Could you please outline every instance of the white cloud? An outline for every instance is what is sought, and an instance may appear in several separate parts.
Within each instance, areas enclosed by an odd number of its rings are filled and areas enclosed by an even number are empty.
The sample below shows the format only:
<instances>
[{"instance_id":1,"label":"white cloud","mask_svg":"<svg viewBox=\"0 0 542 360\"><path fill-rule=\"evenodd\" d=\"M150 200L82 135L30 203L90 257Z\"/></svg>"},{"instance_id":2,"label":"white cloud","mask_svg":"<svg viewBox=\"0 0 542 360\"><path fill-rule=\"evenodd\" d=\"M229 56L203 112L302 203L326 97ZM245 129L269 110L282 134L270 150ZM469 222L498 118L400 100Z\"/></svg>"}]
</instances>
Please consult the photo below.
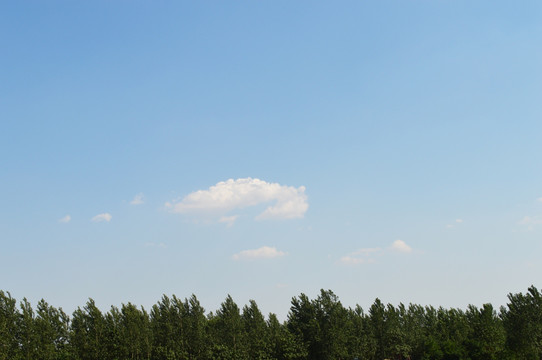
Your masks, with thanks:
<instances>
[{"instance_id":1,"label":"white cloud","mask_svg":"<svg viewBox=\"0 0 542 360\"><path fill-rule=\"evenodd\" d=\"M297 187L276 184L253 178L241 178L236 180L230 179L224 182L220 182L206 190L199 190L189 194L180 201L169 202L164 205L173 213L207 213L224 214L236 209L241 209L271 202L275 203L267 207L256 219L287 219L302 218L308 208L308 204L304 186Z\"/></svg>"},{"instance_id":2,"label":"white cloud","mask_svg":"<svg viewBox=\"0 0 542 360\"><path fill-rule=\"evenodd\" d=\"M463 220L458 218L459 219L455 219L455 222L456 224L460 224L464 222ZM454 228L454 225L450 224L447 224L446 227L447 228L449 229Z\"/></svg>"},{"instance_id":3,"label":"white cloud","mask_svg":"<svg viewBox=\"0 0 542 360\"><path fill-rule=\"evenodd\" d=\"M71 220L71 216L69 215L67 215L58 220L61 223L69 223Z\"/></svg>"},{"instance_id":4,"label":"white cloud","mask_svg":"<svg viewBox=\"0 0 542 360\"><path fill-rule=\"evenodd\" d=\"M135 195L132 201L130 201L130 204L133 205L139 205L144 203L144 195L143 193L139 193Z\"/></svg>"},{"instance_id":5,"label":"white cloud","mask_svg":"<svg viewBox=\"0 0 542 360\"><path fill-rule=\"evenodd\" d=\"M350 254L353 255L359 256L359 255L368 257L369 256L372 254L374 254L379 252L383 249L379 248L363 248L357 250Z\"/></svg>"},{"instance_id":6,"label":"white cloud","mask_svg":"<svg viewBox=\"0 0 542 360\"><path fill-rule=\"evenodd\" d=\"M537 225L542 224L542 216L526 216L518 222L518 224L523 225Z\"/></svg>"},{"instance_id":7,"label":"white cloud","mask_svg":"<svg viewBox=\"0 0 542 360\"><path fill-rule=\"evenodd\" d=\"M90 220L93 222L104 222L102 221L108 222L112 219L112 215L108 213L103 213L95 216Z\"/></svg>"},{"instance_id":8,"label":"white cloud","mask_svg":"<svg viewBox=\"0 0 542 360\"><path fill-rule=\"evenodd\" d=\"M412 252L412 248L405 243L405 242L401 240L397 240L392 243L392 245L386 249L378 248L364 248L357 250L342 257L339 260L340 263L348 265L373 264L377 262L375 258L377 256L383 256L391 251L395 252L408 253Z\"/></svg>"},{"instance_id":9,"label":"white cloud","mask_svg":"<svg viewBox=\"0 0 542 360\"><path fill-rule=\"evenodd\" d=\"M275 258L284 256L286 253L282 251L279 251L274 247L263 246L263 247L257 249L249 250L245 250L233 255L232 258L235 260L245 260L266 259Z\"/></svg>"},{"instance_id":10,"label":"white cloud","mask_svg":"<svg viewBox=\"0 0 542 360\"><path fill-rule=\"evenodd\" d=\"M232 215L234 216L222 216L219 220L219 222L224 223L226 223L228 227L234 226L233 225L234 223L238 217L237 215Z\"/></svg>"},{"instance_id":11,"label":"white cloud","mask_svg":"<svg viewBox=\"0 0 542 360\"><path fill-rule=\"evenodd\" d=\"M405 243L404 241L398 239L393 242L391 246L391 250L398 252L404 253L408 253L412 252L412 248Z\"/></svg>"},{"instance_id":12,"label":"white cloud","mask_svg":"<svg viewBox=\"0 0 542 360\"><path fill-rule=\"evenodd\" d=\"M376 260L371 256L376 255L383 250L380 248L363 248L355 251L345 256L341 257L339 261L344 264L351 265L376 263Z\"/></svg>"},{"instance_id":13,"label":"white cloud","mask_svg":"<svg viewBox=\"0 0 542 360\"><path fill-rule=\"evenodd\" d=\"M362 257L358 257L347 255L348 256L341 257L340 260L341 263L349 265L353 265L371 263L376 263L375 259Z\"/></svg>"},{"instance_id":14,"label":"white cloud","mask_svg":"<svg viewBox=\"0 0 542 360\"><path fill-rule=\"evenodd\" d=\"M541 197L537 199L538 202L542 202L542 197Z\"/></svg>"}]
</instances>

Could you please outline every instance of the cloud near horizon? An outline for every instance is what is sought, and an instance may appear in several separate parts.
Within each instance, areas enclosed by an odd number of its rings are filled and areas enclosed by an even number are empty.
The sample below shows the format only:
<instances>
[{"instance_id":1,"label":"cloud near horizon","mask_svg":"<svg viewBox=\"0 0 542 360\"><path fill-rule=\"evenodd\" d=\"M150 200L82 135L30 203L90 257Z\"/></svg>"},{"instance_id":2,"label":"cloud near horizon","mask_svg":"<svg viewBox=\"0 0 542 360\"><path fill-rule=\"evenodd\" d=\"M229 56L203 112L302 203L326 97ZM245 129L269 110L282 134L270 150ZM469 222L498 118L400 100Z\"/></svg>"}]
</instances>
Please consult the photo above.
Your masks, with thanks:
<instances>
[{"instance_id":1,"label":"cloud near horizon","mask_svg":"<svg viewBox=\"0 0 542 360\"><path fill-rule=\"evenodd\" d=\"M184 214L205 213L224 215L231 211L267 203L274 202L255 218L256 220L273 219L294 219L303 217L308 208L308 204L304 185L297 188L276 183L271 183L255 178L248 177L220 182L206 190L200 190L190 193L180 201L167 202L165 205L171 212ZM235 215L220 217L228 224L232 224L235 219Z\"/></svg>"},{"instance_id":2,"label":"cloud near horizon","mask_svg":"<svg viewBox=\"0 0 542 360\"><path fill-rule=\"evenodd\" d=\"M281 251L279 251L274 247L263 246L263 247L257 249L249 250L245 250L233 255L232 258L234 260L249 260L264 259L268 259L280 257L284 256L288 253Z\"/></svg>"},{"instance_id":3,"label":"cloud near horizon","mask_svg":"<svg viewBox=\"0 0 542 360\"><path fill-rule=\"evenodd\" d=\"M346 265L372 264L377 263L375 256L383 256L387 252L397 252L405 254L411 253L414 250L402 240L397 239L387 249L377 248L363 248L355 251L344 256L339 259L339 262Z\"/></svg>"},{"instance_id":4,"label":"cloud near horizon","mask_svg":"<svg viewBox=\"0 0 542 360\"><path fill-rule=\"evenodd\" d=\"M93 222L108 222L112 219L112 215L108 213L103 213L95 216L90 220Z\"/></svg>"}]
</instances>

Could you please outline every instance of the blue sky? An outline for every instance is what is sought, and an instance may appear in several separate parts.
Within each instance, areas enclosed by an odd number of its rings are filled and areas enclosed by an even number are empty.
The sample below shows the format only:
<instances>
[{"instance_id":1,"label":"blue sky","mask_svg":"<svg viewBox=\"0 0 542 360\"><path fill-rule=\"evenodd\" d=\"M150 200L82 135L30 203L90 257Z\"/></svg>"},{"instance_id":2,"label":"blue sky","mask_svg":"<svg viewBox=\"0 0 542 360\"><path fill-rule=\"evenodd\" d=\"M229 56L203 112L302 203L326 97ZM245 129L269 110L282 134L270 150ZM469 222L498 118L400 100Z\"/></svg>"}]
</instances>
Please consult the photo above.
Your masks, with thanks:
<instances>
[{"instance_id":1,"label":"blue sky","mask_svg":"<svg viewBox=\"0 0 542 360\"><path fill-rule=\"evenodd\" d=\"M523 291L530 285L540 286L542 271L542 101L542 5L537 1L516 3L501 1L235 1L119 1L8 1L0 3L0 288L35 302L42 298L71 312L91 297L104 309L130 301L148 308L165 293L185 297L195 293L208 311L216 310L228 293L241 305L254 298L264 312L275 312L284 320L292 297L302 292L314 297L321 288L333 290L347 306L369 306L377 296L384 301L464 307L468 304L505 304L507 292Z\"/></svg>"}]
</instances>

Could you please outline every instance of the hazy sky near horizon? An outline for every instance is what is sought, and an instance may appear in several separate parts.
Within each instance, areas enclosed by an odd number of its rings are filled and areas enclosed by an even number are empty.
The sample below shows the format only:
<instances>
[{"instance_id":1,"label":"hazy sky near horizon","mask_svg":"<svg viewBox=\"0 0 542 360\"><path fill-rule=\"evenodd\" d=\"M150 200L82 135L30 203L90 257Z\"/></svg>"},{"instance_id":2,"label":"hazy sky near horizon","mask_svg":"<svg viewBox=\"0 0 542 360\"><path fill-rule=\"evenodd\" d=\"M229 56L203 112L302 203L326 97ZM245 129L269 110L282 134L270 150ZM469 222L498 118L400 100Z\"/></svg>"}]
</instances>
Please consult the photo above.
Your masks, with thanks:
<instances>
[{"instance_id":1,"label":"hazy sky near horizon","mask_svg":"<svg viewBox=\"0 0 542 360\"><path fill-rule=\"evenodd\" d=\"M410 302L455 307L484 303L505 304L507 293L542 285L542 12L540 1L111 1L52 1L4 1L0 6L0 287L19 299L26 296L34 304L42 298L71 312L92 297L102 309L130 301L148 308L164 294L186 297L196 294L207 311L214 311L229 293L240 306L254 298L264 313L275 312L284 320L292 297L303 292L314 298L321 288L333 290L345 305L368 307L376 297L394 304Z\"/></svg>"}]
</instances>

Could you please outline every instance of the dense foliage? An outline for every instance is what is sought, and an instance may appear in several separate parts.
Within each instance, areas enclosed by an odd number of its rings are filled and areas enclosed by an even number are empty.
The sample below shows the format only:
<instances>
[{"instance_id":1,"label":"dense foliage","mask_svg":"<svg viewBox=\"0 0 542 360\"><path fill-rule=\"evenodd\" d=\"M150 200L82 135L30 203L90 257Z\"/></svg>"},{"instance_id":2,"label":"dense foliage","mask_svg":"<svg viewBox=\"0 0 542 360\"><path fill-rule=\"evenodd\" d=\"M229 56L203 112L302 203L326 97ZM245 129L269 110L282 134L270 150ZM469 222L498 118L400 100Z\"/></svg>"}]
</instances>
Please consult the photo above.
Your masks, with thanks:
<instances>
[{"instance_id":1,"label":"dense foliage","mask_svg":"<svg viewBox=\"0 0 542 360\"><path fill-rule=\"evenodd\" d=\"M73 359L78 360L153 359L157 360L194 359L422 359L442 360L463 359L481 360L502 359L542 359L542 294L533 286L524 294L508 294L509 303L498 311L488 303L479 308L471 305L466 310L437 308L412 304L395 306L376 300L366 313L360 306L345 308L333 292L322 290L318 298L310 300L304 293L292 300L287 322L280 323L274 314L264 317L254 300L240 309L231 297L227 297L216 312L207 314L194 295L187 299L165 296L148 311L129 303L114 307L104 314L91 298L83 308L78 308L71 316L41 300L34 309L25 298L19 303L8 293L0 291L0 360L15 359Z\"/></svg>"}]
</instances>

